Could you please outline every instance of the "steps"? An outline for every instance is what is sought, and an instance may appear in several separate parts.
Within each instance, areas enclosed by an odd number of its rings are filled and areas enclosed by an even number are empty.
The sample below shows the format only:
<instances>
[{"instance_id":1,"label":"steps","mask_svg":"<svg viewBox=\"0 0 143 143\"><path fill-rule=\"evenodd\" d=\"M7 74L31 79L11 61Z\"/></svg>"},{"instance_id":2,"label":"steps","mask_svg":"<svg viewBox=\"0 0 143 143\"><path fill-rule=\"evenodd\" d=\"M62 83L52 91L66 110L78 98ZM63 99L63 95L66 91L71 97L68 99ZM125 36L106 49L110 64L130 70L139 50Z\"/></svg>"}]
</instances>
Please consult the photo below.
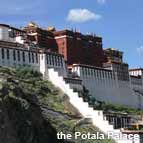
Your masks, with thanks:
<instances>
[{"instance_id":1,"label":"steps","mask_svg":"<svg viewBox=\"0 0 143 143\"><path fill-rule=\"evenodd\" d=\"M58 87L69 97L70 101L70 102L81 114L84 118L91 118L92 120L93 125L94 125L100 129L100 130L106 134L108 134L108 132L112 132L120 134L122 134L120 130L118 129L114 129L113 125L110 125L108 121L104 119L103 111L98 110L94 110L91 106L90 108L88 102L84 102L82 97L79 97L78 93L73 91L74 90L70 88L70 85L65 82L63 77L61 76L59 76L58 72L53 69L48 69L49 79L54 85ZM140 141L138 140L133 141L129 140L117 140L113 139L118 143L140 143Z\"/></svg>"}]
</instances>

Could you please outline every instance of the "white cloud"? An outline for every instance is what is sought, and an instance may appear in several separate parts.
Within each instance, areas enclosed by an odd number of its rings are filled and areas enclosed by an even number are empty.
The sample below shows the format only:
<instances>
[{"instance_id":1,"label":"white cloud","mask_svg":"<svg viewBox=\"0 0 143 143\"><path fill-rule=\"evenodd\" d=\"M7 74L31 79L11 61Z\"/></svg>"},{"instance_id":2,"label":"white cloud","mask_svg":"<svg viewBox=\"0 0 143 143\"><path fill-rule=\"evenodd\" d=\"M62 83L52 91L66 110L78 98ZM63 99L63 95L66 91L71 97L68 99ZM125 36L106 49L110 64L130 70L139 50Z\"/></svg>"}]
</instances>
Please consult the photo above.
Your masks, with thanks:
<instances>
[{"instance_id":1,"label":"white cloud","mask_svg":"<svg viewBox=\"0 0 143 143\"><path fill-rule=\"evenodd\" d=\"M141 48L137 48L137 51L139 55L143 56L143 46L139 47Z\"/></svg>"},{"instance_id":2,"label":"white cloud","mask_svg":"<svg viewBox=\"0 0 143 143\"><path fill-rule=\"evenodd\" d=\"M106 0L98 0L96 1L100 4L105 4L106 2Z\"/></svg>"},{"instance_id":3,"label":"white cloud","mask_svg":"<svg viewBox=\"0 0 143 143\"><path fill-rule=\"evenodd\" d=\"M92 20L99 20L102 16L98 14L92 12L87 9L71 9L69 12L68 17L67 15L67 19L68 21L80 23Z\"/></svg>"}]
</instances>

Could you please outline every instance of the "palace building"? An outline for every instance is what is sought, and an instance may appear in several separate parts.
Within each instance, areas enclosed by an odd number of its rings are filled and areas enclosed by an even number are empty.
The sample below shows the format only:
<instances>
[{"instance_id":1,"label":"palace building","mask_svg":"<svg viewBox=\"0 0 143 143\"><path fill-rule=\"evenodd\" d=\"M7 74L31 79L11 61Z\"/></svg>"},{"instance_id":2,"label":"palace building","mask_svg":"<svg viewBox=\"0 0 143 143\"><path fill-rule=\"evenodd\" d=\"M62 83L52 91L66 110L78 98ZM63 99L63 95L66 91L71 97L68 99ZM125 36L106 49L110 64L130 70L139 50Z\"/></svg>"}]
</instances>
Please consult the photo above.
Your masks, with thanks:
<instances>
[{"instance_id":1,"label":"palace building","mask_svg":"<svg viewBox=\"0 0 143 143\"><path fill-rule=\"evenodd\" d=\"M127 69L129 68L128 64L123 62L123 52L112 48L103 49L102 44L102 38L95 35L85 35L79 32L71 30L67 30L57 31L54 27L50 27L47 29L40 28L36 23L30 22L27 26L22 29L18 29L5 24L0 24L0 62L1 66L22 66L29 65L35 69L41 72L45 75L47 72L48 67L51 68L55 68L63 77L67 83L71 83L71 87L78 87L77 90L84 86L88 89L91 95L97 98L97 100L112 103L121 104L127 106L131 106L137 108L143 108L143 69ZM130 100L135 102L129 102Z\"/></svg>"},{"instance_id":2,"label":"palace building","mask_svg":"<svg viewBox=\"0 0 143 143\"><path fill-rule=\"evenodd\" d=\"M110 104L120 105L132 108L143 109L143 68L129 69L128 64L124 62L123 57L123 52L112 48L103 49L102 38L95 35L86 35L76 31L71 30L67 30L57 31L54 27L50 27L47 29L40 28L37 24L31 22L22 29L15 28L5 24L0 24L0 66L5 67L22 67L27 66L42 73L44 78L49 80L55 85L61 89L69 98L70 103L85 117L89 117L92 119L93 125L95 125L105 133L111 131L121 133L121 131L116 129L128 127L131 121L131 117L127 115L118 114L110 113L105 113L102 111L95 110L91 107L89 105L88 101L84 101L79 93L82 93L85 89L88 90L90 95L96 99L96 101L102 102ZM121 141L120 143L133 143L131 142ZM139 143L139 141L135 141L135 143Z\"/></svg>"},{"instance_id":3,"label":"palace building","mask_svg":"<svg viewBox=\"0 0 143 143\"><path fill-rule=\"evenodd\" d=\"M79 32L74 31L70 30L64 30L60 31L55 31L53 32L55 37L56 42L58 47L58 52L63 55L64 55L65 59L66 60L68 65L71 65L75 63L82 64L90 65L95 66L102 67L102 64L104 60L104 52L102 46L102 38L95 35L85 35Z\"/></svg>"},{"instance_id":4,"label":"palace building","mask_svg":"<svg viewBox=\"0 0 143 143\"><path fill-rule=\"evenodd\" d=\"M41 28L36 24L32 22L22 29L25 31L28 36L30 41L31 41L37 45L41 48L44 48L50 51L57 52L63 55L65 60L68 65L71 65L75 63L81 64L85 64L90 65L102 67L102 64L104 60L104 52L102 46L102 38L95 35L85 35L79 32L71 30L67 30L58 31L53 27L49 27L46 29Z\"/></svg>"}]
</instances>

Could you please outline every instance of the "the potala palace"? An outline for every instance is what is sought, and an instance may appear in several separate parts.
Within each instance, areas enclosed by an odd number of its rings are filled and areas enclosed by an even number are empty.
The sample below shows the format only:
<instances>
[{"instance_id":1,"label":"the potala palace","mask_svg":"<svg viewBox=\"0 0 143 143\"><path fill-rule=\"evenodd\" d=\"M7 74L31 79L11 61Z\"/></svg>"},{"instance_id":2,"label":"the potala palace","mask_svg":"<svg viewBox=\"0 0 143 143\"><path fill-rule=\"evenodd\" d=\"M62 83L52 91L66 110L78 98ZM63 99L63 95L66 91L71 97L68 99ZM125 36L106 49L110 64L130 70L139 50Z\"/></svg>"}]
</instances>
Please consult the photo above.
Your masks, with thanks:
<instances>
[{"instance_id":1,"label":"the potala palace","mask_svg":"<svg viewBox=\"0 0 143 143\"><path fill-rule=\"evenodd\" d=\"M123 134L124 130L119 128L123 128L127 127L130 122L130 117L122 115L111 116L107 116L101 111L94 109L89 106L88 102L84 102L82 98L77 94L85 88L90 91L89 92L97 101L130 107L132 108L143 109L143 69L140 68L136 69L128 69L128 64L124 63L123 58L123 52L111 48L103 49L102 46L102 38L95 35L84 35L78 32L71 30L56 31L52 26L47 29L39 28L36 24L31 22L28 26L23 29L18 29L4 24L0 24L0 66L10 67L14 67L29 66L36 70L40 71L44 76L45 78L50 80L64 92L68 95L69 98L72 105L78 109L81 114L85 117L91 118L94 125L96 126L102 131L107 134L109 131ZM138 139L134 141L129 139L127 140L115 140L119 143L143 143ZM130 134L127 131L126 134Z\"/></svg>"}]
</instances>

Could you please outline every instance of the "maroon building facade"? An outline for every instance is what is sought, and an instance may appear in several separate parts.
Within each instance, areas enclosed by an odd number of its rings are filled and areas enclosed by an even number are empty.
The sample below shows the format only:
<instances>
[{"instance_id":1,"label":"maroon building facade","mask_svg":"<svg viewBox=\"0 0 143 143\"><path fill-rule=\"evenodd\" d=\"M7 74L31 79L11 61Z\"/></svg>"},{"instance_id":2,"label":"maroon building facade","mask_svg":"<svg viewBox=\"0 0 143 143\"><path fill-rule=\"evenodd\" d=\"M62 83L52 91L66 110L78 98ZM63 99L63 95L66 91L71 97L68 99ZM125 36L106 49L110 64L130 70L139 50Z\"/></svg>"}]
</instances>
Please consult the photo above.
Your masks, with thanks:
<instances>
[{"instance_id":1,"label":"maroon building facade","mask_svg":"<svg viewBox=\"0 0 143 143\"><path fill-rule=\"evenodd\" d=\"M103 67L102 66L105 61L105 57L104 52L102 46L102 38L94 35L85 35L79 32L68 30L57 31L52 27L45 29L39 28L36 24L31 22L24 28L24 32L25 30L27 34L29 38L29 39L39 46L39 47L44 48L48 50L53 52L57 52L63 55L68 65L77 64L82 64L95 66L99 67Z\"/></svg>"},{"instance_id":2,"label":"maroon building facade","mask_svg":"<svg viewBox=\"0 0 143 143\"><path fill-rule=\"evenodd\" d=\"M58 50L59 53L64 55L65 59L66 60L68 65L71 65L76 63L79 64L83 64L90 65L94 66L101 67L103 62L104 62L104 52L102 48L102 38L100 37L89 35L84 35L78 32L74 32L69 30L64 30L62 31L55 31L54 33L53 31L56 42L56 43Z\"/></svg>"}]
</instances>

